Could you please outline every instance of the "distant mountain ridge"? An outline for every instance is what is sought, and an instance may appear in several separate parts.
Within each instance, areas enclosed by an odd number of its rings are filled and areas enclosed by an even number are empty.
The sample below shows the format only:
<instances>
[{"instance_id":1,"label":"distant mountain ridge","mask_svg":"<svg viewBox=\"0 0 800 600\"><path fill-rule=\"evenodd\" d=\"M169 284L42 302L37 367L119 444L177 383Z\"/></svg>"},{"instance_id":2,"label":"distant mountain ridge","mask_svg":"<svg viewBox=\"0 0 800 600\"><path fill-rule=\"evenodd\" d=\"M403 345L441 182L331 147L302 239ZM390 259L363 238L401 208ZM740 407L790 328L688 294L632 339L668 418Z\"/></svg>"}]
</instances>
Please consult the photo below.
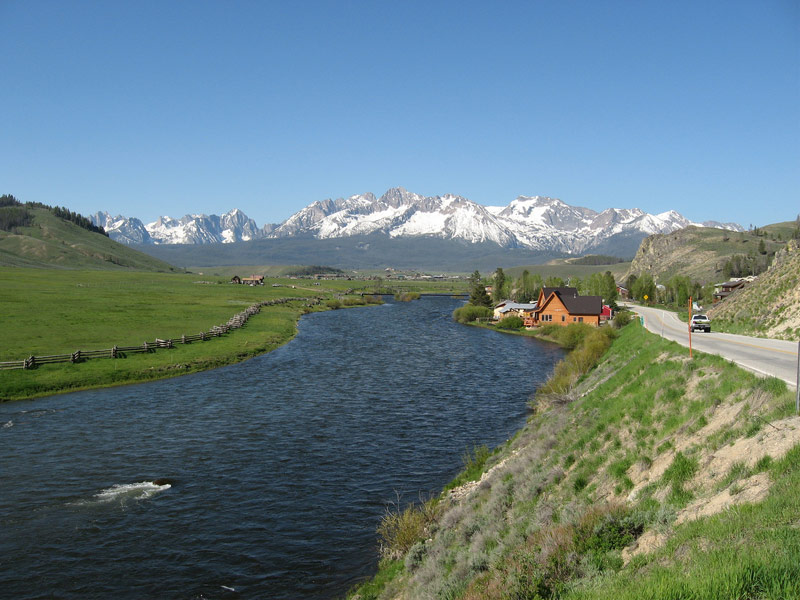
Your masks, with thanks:
<instances>
[{"instance_id":1,"label":"distant mountain ridge","mask_svg":"<svg viewBox=\"0 0 800 600\"><path fill-rule=\"evenodd\" d=\"M179 220L166 216L159 217L155 222L145 225L138 218L119 216L112 217L108 212L98 212L90 217L95 224L103 227L113 240L130 245L141 244L201 244L230 243L260 239L266 236L274 226L270 225L259 228L254 220L248 217L240 209L234 209L220 216L199 214L195 215L186 215Z\"/></svg>"},{"instance_id":2,"label":"distant mountain ridge","mask_svg":"<svg viewBox=\"0 0 800 600\"><path fill-rule=\"evenodd\" d=\"M187 215L180 219L163 217L145 226L140 220L99 212L91 218L106 230L113 239L129 244L208 244L294 237L322 239L354 237L378 234L391 238L430 237L479 243L491 242L503 248L523 248L531 250L580 254L592 251L608 252L617 246L625 250L617 255L632 255L641 240L654 233L668 233L691 225L706 226L692 222L673 210L653 215L638 209L607 209L599 213L591 209L571 206L558 199L538 196L520 196L507 206L483 206L461 196L451 195L428 197L398 187L389 190L379 198L371 193L314 202L280 224L260 227L240 210L235 209L221 216ZM743 231L740 225L706 222L710 226Z\"/></svg>"}]
</instances>

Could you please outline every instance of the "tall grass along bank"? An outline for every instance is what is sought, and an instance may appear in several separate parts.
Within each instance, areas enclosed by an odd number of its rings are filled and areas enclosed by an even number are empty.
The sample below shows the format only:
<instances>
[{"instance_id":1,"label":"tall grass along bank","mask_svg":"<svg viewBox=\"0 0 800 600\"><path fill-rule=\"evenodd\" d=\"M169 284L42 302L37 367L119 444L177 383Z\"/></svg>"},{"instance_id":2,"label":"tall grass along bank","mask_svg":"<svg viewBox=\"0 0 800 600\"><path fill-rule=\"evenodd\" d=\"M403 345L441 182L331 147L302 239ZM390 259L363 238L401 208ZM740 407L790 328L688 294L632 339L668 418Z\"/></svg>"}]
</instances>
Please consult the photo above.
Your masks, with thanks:
<instances>
[{"instance_id":1,"label":"tall grass along bank","mask_svg":"<svg viewBox=\"0 0 800 600\"><path fill-rule=\"evenodd\" d=\"M407 540L393 553L384 552L379 576L351 594L352 598L446 599L595 598L710 599L800 598L800 496L800 418L794 415L793 395L778 379L757 377L716 356L696 353L691 360L686 349L648 333L635 322L623 327L616 339L601 340L602 332L584 337L533 400L535 411L524 428L509 442L492 453L475 453L483 459L481 474L417 508L423 518L394 512L416 529L416 541ZM586 361L590 355L603 356L595 366Z\"/></svg>"}]
</instances>

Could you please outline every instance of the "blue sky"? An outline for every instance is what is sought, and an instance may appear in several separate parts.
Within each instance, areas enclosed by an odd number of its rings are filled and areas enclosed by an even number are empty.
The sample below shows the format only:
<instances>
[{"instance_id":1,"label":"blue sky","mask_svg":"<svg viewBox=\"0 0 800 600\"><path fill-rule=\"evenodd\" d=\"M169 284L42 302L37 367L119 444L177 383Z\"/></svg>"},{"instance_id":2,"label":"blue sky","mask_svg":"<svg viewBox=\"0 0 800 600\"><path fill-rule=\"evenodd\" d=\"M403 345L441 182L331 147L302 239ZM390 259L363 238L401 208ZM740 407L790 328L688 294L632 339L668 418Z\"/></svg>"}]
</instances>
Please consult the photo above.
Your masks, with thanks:
<instances>
[{"instance_id":1,"label":"blue sky","mask_svg":"<svg viewBox=\"0 0 800 600\"><path fill-rule=\"evenodd\" d=\"M239 207L259 223L282 221L313 201L402 186L424 195L459 194L484 205L505 205L519 195L546 195L593 209L638 207L653 213L674 209L696 221L711 219L758 225L793 219L800 211L800 4L795 0L699 2L288 2L117 2L0 0L0 132L0 193L12 193L20 199L62 205L87 215L100 209L152 222L160 214L217 213Z\"/></svg>"}]
</instances>

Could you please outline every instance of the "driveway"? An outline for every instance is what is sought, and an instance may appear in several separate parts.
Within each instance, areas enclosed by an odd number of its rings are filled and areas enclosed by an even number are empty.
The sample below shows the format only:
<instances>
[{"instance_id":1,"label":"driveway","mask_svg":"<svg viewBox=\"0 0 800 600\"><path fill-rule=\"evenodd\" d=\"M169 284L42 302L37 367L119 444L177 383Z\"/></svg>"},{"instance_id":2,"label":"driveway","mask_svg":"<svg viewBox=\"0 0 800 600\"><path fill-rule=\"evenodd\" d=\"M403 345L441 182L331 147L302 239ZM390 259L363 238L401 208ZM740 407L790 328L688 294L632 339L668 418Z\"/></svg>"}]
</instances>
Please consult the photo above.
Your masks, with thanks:
<instances>
[{"instance_id":1,"label":"driveway","mask_svg":"<svg viewBox=\"0 0 800 600\"><path fill-rule=\"evenodd\" d=\"M719 355L738 364L747 369L760 374L774 376L783 380L793 387L797 384L798 342L760 338L732 334L713 332L714 325L712 320L712 333L696 332L692 333L692 349ZM632 305L629 308L644 318L645 327L650 331L687 347L689 343L688 324L680 320L675 313L659 309Z\"/></svg>"}]
</instances>

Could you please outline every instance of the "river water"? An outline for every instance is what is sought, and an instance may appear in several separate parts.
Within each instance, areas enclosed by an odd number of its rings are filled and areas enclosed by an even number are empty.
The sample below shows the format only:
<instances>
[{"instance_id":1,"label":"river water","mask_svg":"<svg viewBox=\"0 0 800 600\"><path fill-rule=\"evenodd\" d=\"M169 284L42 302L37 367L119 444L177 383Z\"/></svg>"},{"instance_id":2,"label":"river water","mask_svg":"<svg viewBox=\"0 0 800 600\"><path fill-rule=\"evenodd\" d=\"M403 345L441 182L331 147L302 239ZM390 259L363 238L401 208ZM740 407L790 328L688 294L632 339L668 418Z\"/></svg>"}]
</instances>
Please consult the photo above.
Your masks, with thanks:
<instances>
[{"instance_id":1,"label":"river water","mask_svg":"<svg viewBox=\"0 0 800 600\"><path fill-rule=\"evenodd\" d=\"M462 453L476 444L500 445L525 423L527 400L563 353L560 349L532 339L457 325L450 316L461 301L445 297L425 297L419 301L312 314L302 318L296 339L271 353L230 367L163 381L0 405L0 596L10 598L235 598L316 599L341 597L353 585L374 571L377 560L375 528L389 501L411 502L422 493L435 493L460 470ZM170 484L153 485L155 478L170 478Z\"/></svg>"}]
</instances>

